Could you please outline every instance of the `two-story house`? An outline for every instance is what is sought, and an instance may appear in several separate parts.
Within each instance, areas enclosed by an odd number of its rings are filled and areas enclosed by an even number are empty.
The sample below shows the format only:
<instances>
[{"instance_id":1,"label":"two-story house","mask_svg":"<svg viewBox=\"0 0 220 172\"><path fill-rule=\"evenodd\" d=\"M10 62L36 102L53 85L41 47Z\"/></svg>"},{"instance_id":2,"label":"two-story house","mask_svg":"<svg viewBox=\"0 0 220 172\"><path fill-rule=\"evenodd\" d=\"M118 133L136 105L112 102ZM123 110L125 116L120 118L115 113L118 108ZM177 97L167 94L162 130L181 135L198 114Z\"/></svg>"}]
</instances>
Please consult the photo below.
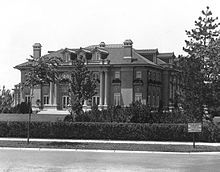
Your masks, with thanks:
<instances>
[{"instance_id":1,"label":"two-story house","mask_svg":"<svg viewBox=\"0 0 220 172\"><path fill-rule=\"evenodd\" d=\"M85 109L90 109L92 105L98 105L100 109L106 109L108 106L119 105L123 107L129 106L134 101L139 100L144 104L148 104L153 108L157 108L161 105L164 107L168 107L170 102L173 102L175 96L175 92L178 88L178 78L175 74L176 72L173 66L175 56L174 53L159 53L158 49L134 49L132 40L126 40L121 44L106 44L102 42L98 45L94 45L82 48L67 48L54 51L48 51L48 54L41 56L41 44L37 43L33 45L33 56L44 58L47 56L59 57L63 59L63 63L59 66L59 71L63 78L69 77L72 67L71 57L79 58L79 56L83 58L89 70L93 71L93 77L97 78L98 82L97 87L97 94L90 100L85 100L83 107ZM61 82L51 83L42 87L35 87L32 102L33 106L36 106L37 100L43 102L45 112L48 110L59 111L66 110L70 102L68 84ZM14 102L19 103L23 101L30 101L30 88L21 89L21 85L25 82L25 74L31 67L28 61L19 65L15 66L15 68L21 71L21 83L15 87L21 90L16 92L15 98L20 98Z\"/></svg>"}]
</instances>

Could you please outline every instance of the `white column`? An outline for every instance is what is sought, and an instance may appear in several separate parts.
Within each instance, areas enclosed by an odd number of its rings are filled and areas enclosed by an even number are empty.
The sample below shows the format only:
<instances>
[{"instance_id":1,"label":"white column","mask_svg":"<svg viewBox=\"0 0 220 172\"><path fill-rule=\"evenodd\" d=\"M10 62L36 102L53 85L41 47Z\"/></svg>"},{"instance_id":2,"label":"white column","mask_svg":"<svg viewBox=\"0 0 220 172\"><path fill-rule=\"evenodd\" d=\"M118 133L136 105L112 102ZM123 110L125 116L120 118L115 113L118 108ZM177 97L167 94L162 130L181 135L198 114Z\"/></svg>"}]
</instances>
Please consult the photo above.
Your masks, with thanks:
<instances>
[{"instance_id":1,"label":"white column","mask_svg":"<svg viewBox=\"0 0 220 172\"><path fill-rule=\"evenodd\" d=\"M87 106L87 100L84 100L84 102L83 106Z\"/></svg>"},{"instance_id":2,"label":"white column","mask_svg":"<svg viewBox=\"0 0 220 172\"><path fill-rule=\"evenodd\" d=\"M50 82L50 87L49 100L49 104L52 105L53 104L52 99L53 93L52 95L53 91L52 93L53 89L53 84L54 83Z\"/></svg>"},{"instance_id":3,"label":"white column","mask_svg":"<svg viewBox=\"0 0 220 172\"><path fill-rule=\"evenodd\" d=\"M83 110L84 112L87 111L87 100L84 100L83 106Z\"/></svg>"},{"instance_id":4,"label":"white column","mask_svg":"<svg viewBox=\"0 0 220 172\"><path fill-rule=\"evenodd\" d=\"M104 106L107 107L107 103L108 93L108 74L106 70L105 73L105 91L104 102Z\"/></svg>"},{"instance_id":5,"label":"white column","mask_svg":"<svg viewBox=\"0 0 220 172\"><path fill-rule=\"evenodd\" d=\"M101 71L100 74L100 103L99 105L102 109L103 103L103 71Z\"/></svg>"},{"instance_id":6,"label":"white column","mask_svg":"<svg viewBox=\"0 0 220 172\"><path fill-rule=\"evenodd\" d=\"M54 99L53 104L57 105L57 84L55 82L54 87Z\"/></svg>"},{"instance_id":7,"label":"white column","mask_svg":"<svg viewBox=\"0 0 220 172\"><path fill-rule=\"evenodd\" d=\"M19 86L19 90L20 98L20 102L17 103L25 102L24 101L24 92L22 90L21 86Z\"/></svg>"}]
</instances>

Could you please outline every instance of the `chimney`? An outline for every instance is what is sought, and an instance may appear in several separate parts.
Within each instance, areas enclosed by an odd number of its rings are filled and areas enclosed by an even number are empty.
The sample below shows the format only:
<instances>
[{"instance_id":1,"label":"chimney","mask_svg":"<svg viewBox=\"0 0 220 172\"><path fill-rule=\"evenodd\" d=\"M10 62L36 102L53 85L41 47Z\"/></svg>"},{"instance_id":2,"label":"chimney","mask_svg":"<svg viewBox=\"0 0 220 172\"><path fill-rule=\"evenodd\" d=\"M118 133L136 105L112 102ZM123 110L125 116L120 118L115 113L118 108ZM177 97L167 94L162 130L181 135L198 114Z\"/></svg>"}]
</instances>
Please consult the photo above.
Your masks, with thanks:
<instances>
[{"instance_id":1,"label":"chimney","mask_svg":"<svg viewBox=\"0 0 220 172\"><path fill-rule=\"evenodd\" d=\"M35 43L33 46L33 56L34 58L38 58L41 57L41 47L42 47L40 43Z\"/></svg>"},{"instance_id":2,"label":"chimney","mask_svg":"<svg viewBox=\"0 0 220 172\"><path fill-rule=\"evenodd\" d=\"M133 43L132 40L128 39L126 40L125 40L123 44L124 50L124 58L126 58L127 60L127 58L131 59L132 57L132 47Z\"/></svg>"},{"instance_id":3,"label":"chimney","mask_svg":"<svg viewBox=\"0 0 220 172\"><path fill-rule=\"evenodd\" d=\"M105 47L105 43L103 42L102 41L99 45L99 47Z\"/></svg>"}]
</instances>

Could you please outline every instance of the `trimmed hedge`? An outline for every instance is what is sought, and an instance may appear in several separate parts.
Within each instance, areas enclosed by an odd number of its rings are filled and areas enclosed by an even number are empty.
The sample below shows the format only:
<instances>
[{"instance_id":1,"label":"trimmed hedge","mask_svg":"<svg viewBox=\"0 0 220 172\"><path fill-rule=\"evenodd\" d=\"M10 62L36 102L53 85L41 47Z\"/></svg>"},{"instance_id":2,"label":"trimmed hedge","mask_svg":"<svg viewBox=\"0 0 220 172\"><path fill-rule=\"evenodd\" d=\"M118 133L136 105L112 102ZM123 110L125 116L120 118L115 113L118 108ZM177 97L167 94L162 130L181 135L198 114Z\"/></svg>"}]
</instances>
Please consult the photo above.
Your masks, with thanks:
<instances>
[{"instance_id":1,"label":"trimmed hedge","mask_svg":"<svg viewBox=\"0 0 220 172\"><path fill-rule=\"evenodd\" d=\"M47 122L31 122L30 127L30 138L41 138L74 139L99 139L122 140L134 140L157 141L192 141L192 134L187 132L187 124L157 124L123 123L83 123L77 122L73 123L63 122L57 122L53 123ZM27 135L27 122L0 122L0 137L20 137L25 138ZM196 133L196 141L203 141L208 142L212 141L217 141L217 129L210 129L210 126L204 124L202 133Z\"/></svg>"}]
</instances>

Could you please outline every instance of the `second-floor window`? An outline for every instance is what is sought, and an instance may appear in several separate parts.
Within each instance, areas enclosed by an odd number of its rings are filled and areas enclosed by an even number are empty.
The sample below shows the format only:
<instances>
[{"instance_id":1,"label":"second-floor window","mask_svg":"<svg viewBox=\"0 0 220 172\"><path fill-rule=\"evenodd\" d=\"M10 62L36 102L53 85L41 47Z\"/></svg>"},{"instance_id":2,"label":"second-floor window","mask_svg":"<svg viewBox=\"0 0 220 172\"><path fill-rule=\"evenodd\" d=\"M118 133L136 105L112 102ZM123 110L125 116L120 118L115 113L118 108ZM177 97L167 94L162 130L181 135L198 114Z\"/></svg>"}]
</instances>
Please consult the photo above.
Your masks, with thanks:
<instances>
[{"instance_id":1,"label":"second-floor window","mask_svg":"<svg viewBox=\"0 0 220 172\"><path fill-rule=\"evenodd\" d=\"M120 79L120 71L115 71L115 79Z\"/></svg>"},{"instance_id":2,"label":"second-floor window","mask_svg":"<svg viewBox=\"0 0 220 172\"><path fill-rule=\"evenodd\" d=\"M136 78L141 79L142 77L142 72L140 71L136 71Z\"/></svg>"},{"instance_id":3,"label":"second-floor window","mask_svg":"<svg viewBox=\"0 0 220 172\"><path fill-rule=\"evenodd\" d=\"M93 75L93 79L98 80L100 79L99 73L95 73L94 71Z\"/></svg>"}]
</instances>

